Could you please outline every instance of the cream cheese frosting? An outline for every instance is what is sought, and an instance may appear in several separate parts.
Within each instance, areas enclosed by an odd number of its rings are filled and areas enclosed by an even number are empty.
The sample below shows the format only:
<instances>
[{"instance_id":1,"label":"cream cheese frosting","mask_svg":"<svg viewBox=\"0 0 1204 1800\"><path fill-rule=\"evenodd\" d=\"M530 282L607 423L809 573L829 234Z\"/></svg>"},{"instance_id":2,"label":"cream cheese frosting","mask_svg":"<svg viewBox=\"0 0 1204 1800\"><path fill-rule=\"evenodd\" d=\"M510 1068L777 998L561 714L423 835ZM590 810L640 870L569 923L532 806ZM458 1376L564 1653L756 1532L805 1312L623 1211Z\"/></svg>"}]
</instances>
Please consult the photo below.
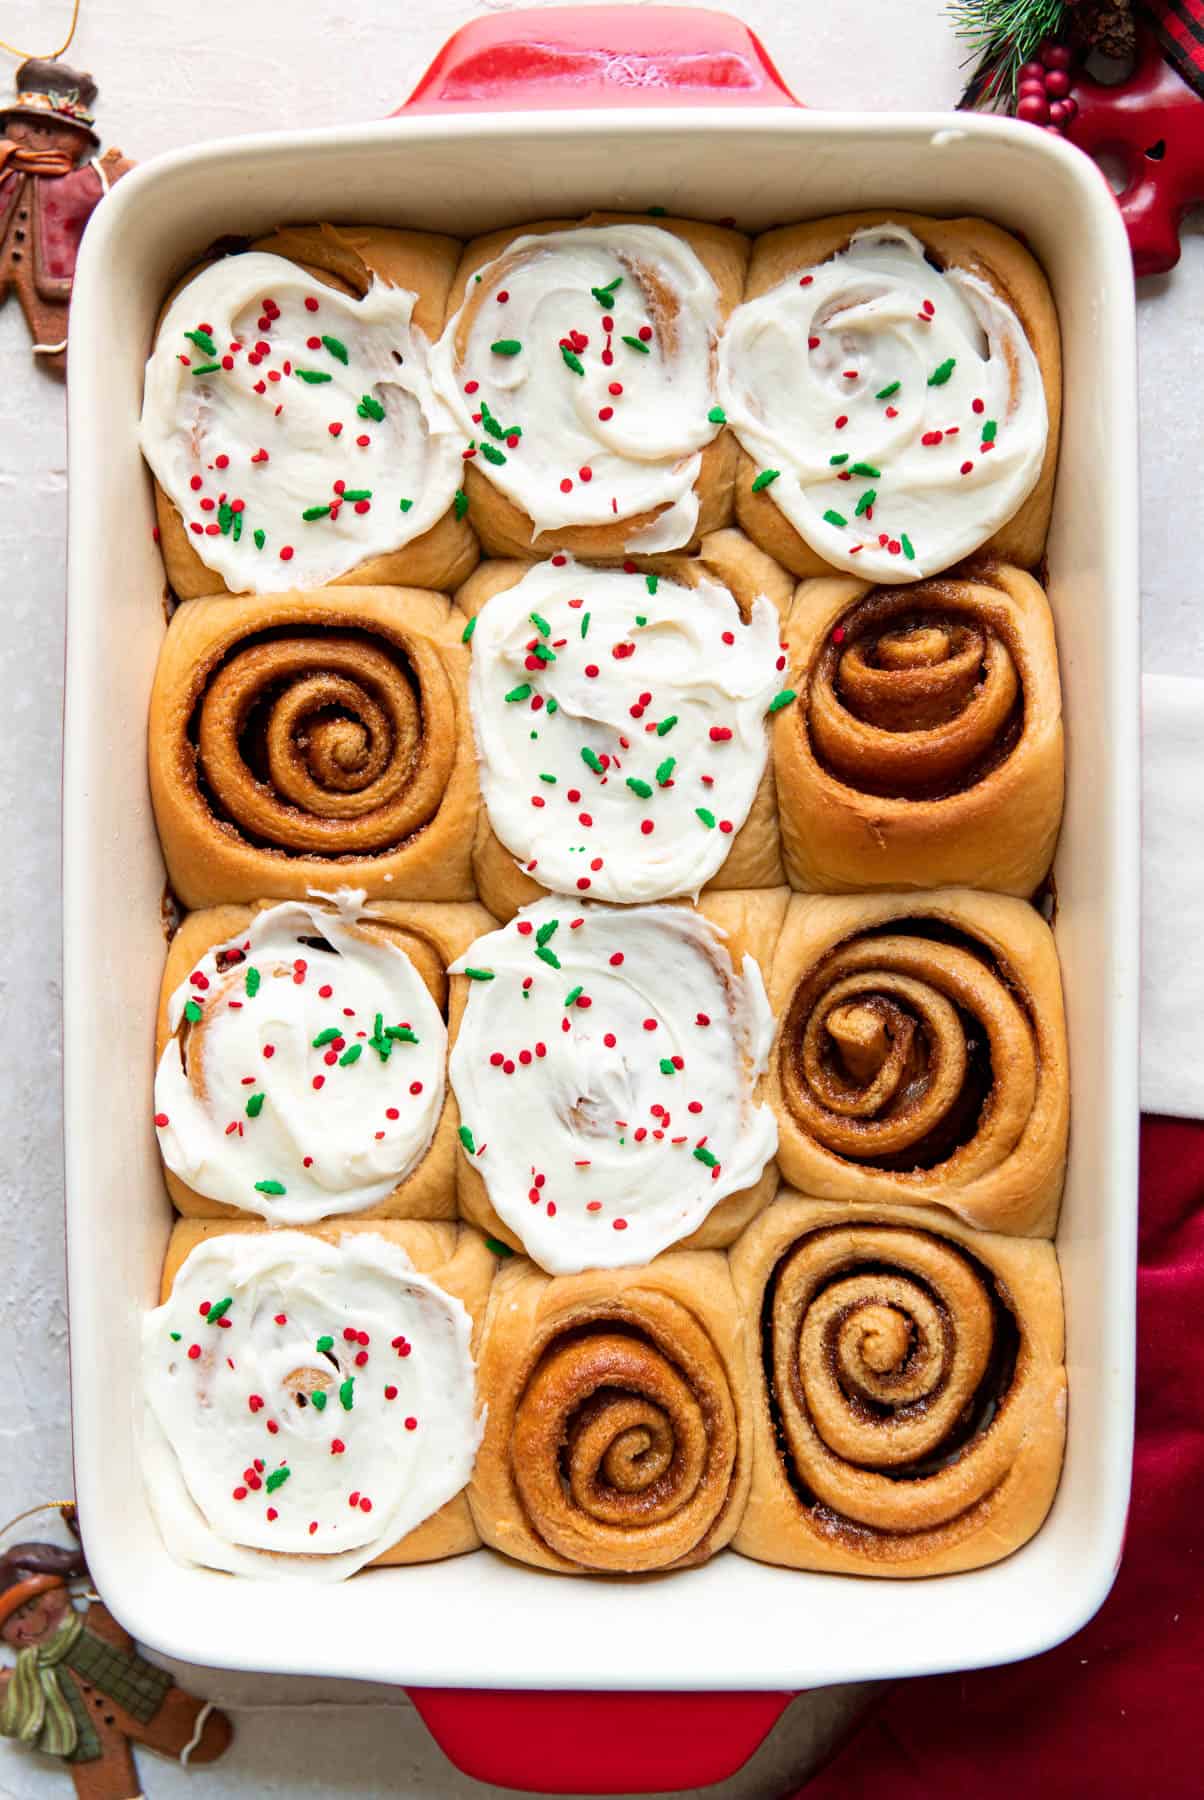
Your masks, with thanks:
<instances>
[{"instance_id":1,"label":"cream cheese frosting","mask_svg":"<svg viewBox=\"0 0 1204 1800\"><path fill-rule=\"evenodd\" d=\"M322 587L372 557L397 550L429 530L451 506L460 478L464 436L430 384L428 341L412 323L414 294L376 281L361 300L334 290L282 257L253 251L212 263L185 285L168 308L146 369L140 445L159 483L178 509L197 555L236 592Z\"/></svg>"},{"instance_id":2,"label":"cream cheese frosting","mask_svg":"<svg viewBox=\"0 0 1204 1800\"><path fill-rule=\"evenodd\" d=\"M398 1246L373 1233L347 1233L334 1245L296 1231L213 1236L196 1246L181 1266L168 1301L146 1315L143 1323L144 1471L150 1501L169 1551L180 1561L263 1578L342 1579L404 1537L466 1486L480 1439L469 1316L462 1303L419 1272Z\"/></svg>"},{"instance_id":3,"label":"cream cheese frosting","mask_svg":"<svg viewBox=\"0 0 1204 1800\"><path fill-rule=\"evenodd\" d=\"M933 268L918 238L900 225L886 224L855 232L847 249L739 307L729 320L720 349L719 392L729 423L758 469L755 479L808 544L830 563L868 580L894 584L936 574L975 550L1014 514L1038 482L1049 422L1040 368L1018 317L989 284L962 268Z\"/></svg>"},{"instance_id":4,"label":"cream cheese frosting","mask_svg":"<svg viewBox=\"0 0 1204 1800\"><path fill-rule=\"evenodd\" d=\"M473 634L470 703L484 798L493 830L526 870L551 889L617 902L645 902L698 891L719 869L754 800L767 758L766 712L779 692L784 666L776 611L765 597L754 601L748 625L728 589L705 577L692 588L657 575L586 568L561 555L530 570L515 586L491 597L477 617Z\"/></svg>"},{"instance_id":5,"label":"cream cheese frosting","mask_svg":"<svg viewBox=\"0 0 1204 1800\"><path fill-rule=\"evenodd\" d=\"M714 391L715 350L720 321L718 288L691 246L664 230L640 224L616 224L521 236L478 274L433 352L434 384L471 440L477 469L533 521L533 536L568 526L604 526L658 512L652 524L634 528L627 547L648 552L686 545L697 525L700 452L719 430Z\"/></svg>"},{"instance_id":6,"label":"cream cheese frosting","mask_svg":"<svg viewBox=\"0 0 1204 1800\"><path fill-rule=\"evenodd\" d=\"M461 1112L461 1145L483 1178L492 1206L537 1263L553 1274L644 1263L697 1228L721 1199L756 1183L777 1145L773 1112L754 1097L757 1078L766 1066L773 1025L759 968L747 955L738 974L716 927L683 905L618 908L550 897L523 909L508 925L478 940L452 969L473 981L450 1061L450 1076Z\"/></svg>"},{"instance_id":7,"label":"cream cheese frosting","mask_svg":"<svg viewBox=\"0 0 1204 1800\"><path fill-rule=\"evenodd\" d=\"M197 1192L280 1224L299 1224L364 1209L385 1198L424 1157L438 1122L445 1094L446 1027L441 1013L403 947L355 923L362 893L346 893L336 911L301 902L287 902L258 914L242 933L206 952L171 996L167 1013L171 1034L159 1062L155 1083L155 1122L166 1166Z\"/></svg>"}]
</instances>

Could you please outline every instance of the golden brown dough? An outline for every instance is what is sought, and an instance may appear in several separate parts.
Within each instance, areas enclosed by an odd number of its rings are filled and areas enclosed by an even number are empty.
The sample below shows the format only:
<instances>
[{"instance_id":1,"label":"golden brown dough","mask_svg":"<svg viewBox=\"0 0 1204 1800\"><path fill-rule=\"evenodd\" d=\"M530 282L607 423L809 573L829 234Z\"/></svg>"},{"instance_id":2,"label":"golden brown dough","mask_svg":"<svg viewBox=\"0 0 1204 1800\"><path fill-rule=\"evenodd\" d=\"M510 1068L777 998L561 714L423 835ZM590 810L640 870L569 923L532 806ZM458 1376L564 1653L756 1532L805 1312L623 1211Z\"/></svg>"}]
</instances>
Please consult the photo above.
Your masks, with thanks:
<instances>
[{"instance_id":1,"label":"golden brown dough","mask_svg":"<svg viewBox=\"0 0 1204 1800\"><path fill-rule=\"evenodd\" d=\"M358 919L354 928L370 936L383 935L407 954L446 1020L450 979L446 969L478 935L493 929L495 922L483 908L471 903L451 903L373 901L369 917ZM456 1217L456 1159L459 1113L449 1083L435 1133L423 1158L385 1199L356 1213L355 1219L448 1219ZM277 902L261 901L252 906L221 905L188 915L172 939L163 973L156 1026L155 1057L157 1065L169 1040L168 1005L172 995L207 951L244 931L254 917ZM185 1216L212 1219L245 1219L252 1215L198 1192L165 1165L164 1176L173 1204ZM189 1031L204 1029L203 1023L182 1028Z\"/></svg>"},{"instance_id":2,"label":"golden brown dough","mask_svg":"<svg viewBox=\"0 0 1204 1800\"><path fill-rule=\"evenodd\" d=\"M285 226L247 246L251 250L285 257L317 279L344 293L363 296L375 277L416 294L413 322L432 343L441 330L447 298L461 249L457 240L436 234L377 227L319 225ZM449 509L437 524L417 539L388 555L371 556L332 585L370 586L388 584L437 589L453 588L465 579L478 558L476 539L467 521ZM169 583L179 599L188 599L230 591L222 577L198 557L177 509L156 480L154 490L160 544ZM162 308L200 271L200 264L177 281Z\"/></svg>"},{"instance_id":3,"label":"golden brown dough","mask_svg":"<svg viewBox=\"0 0 1204 1800\"><path fill-rule=\"evenodd\" d=\"M470 854L479 798L467 710L467 651L460 642L465 621L442 595L397 588L329 589L184 603L171 620L157 668L150 709L149 766L152 800L172 887L186 907L269 898L305 898L310 888L361 887L372 897L454 900L473 898Z\"/></svg>"},{"instance_id":4,"label":"golden brown dough","mask_svg":"<svg viewBox=\"0 0 1204 1800\"><path fill-rule=\"evenodd\" d=\"M1053 1246L971 1231L936 1210L880 1206L854 1210L785 1191L731 1251L732 1274L745 1317L767 1321L763 1345L752 1337L754 1470L749 1501L733 1545L745 1556L794 1568L890 1577L932 1575L979 1567L1007 1556L1037 1532L1054 1498L1063 1456L1067 1400L1061 1282Z\"/></svg>"},{"instance_id":5,"label":"golden brown dough","mask_svg":"<svg viewBox=\"0 0 1204 1800\"><path fill-rule=\"evenodd\" d=\"M1035 910L1020 900L960 888L920 894L793 898L779 939L767 990L779 1026L770 1059L767 1094L779 1119L779 1163L785 1181L814 1196L864 1204L935 1204L973 1226L1014 1234L1052 1236L1056 1223L1065 1169L1069 1114L1068 1058L1060 974L1052 933Z\"/></svg>"},{"instance_id":6,"label":"golden brown dough","mask_svg":"<svg viewBox=\"0 0 1204 1800\"><path fill-rule=\"evenodd\" d=\"M467 243L453 282L447 309L448 320L458 311L477 272L501 256L518 237L591 227L628 223L652 225L689 244L717 284L721 324L742 298L750 244L742 234L727 228L691 220L624 213L598 212L579 220L547 220L492 232ZM534 548L532 519L490 482L477 461L467 464L465 488L469 501L469 516L487 556L529 558L562 549L596 561L623 560L631 533L653 523L655 511L617 521L613 526L577 526L544 532ZM694 487L699 499L699 516L692 544L707 533L732 523L734 477L738 448L734 437L724 428L701 452L701 470ZM474 288L472 314L503 282L508 266Z\"/></svg>"},{"instance_id":7,"label":"golden brown dough","mask_svg":"<svg viewBox=\"0 0 1204 1800\"><path fill-rule=\"evenodd\" d=\"M478 1367L478 1392L487 1409L486 1430L468 1495L475 1523L484 1542L525 1563L564 1573L647 1572L700 1564L730 1541L744 1507L750 1474L748 1353L726 1259L714 1253L673 1253L642 1267L549 1278L523 1258L503 1265L491 1291Z\"/></svg>"},{"instance_id":8,"label":"golden brown dough","mask_svg":"<svg viewBox=\"0 0 1204 1800\"><path fill-rule=\"evenodd\" d=\"M1026 569L1039 564L1048 531L1059 442L1062 376L1058 319L1046 278L1033 256L1010 234L986 220L970 217L942 220L902 211L864 210L771 230L754 241L744 300L756 299L798 272L825 262L845 248L856 231L888 222L903 226L936 255L943 265L965 269L983 280L1009 305L1021 323L1042 371L1049 423L1046 452L1037 484L1015 514L980 546L983 552ZM735 480L737 521L755 542L797 575L806 577L838 573L798 533L771 497L771 490L751 491L757 465L741 450Z\"/></svg>"},{"instance_id":9,"label":"golden brown dough","mask_svg":"<svg viewBox=\"0 0 1204 1800\"><path fill-rule=\"evenodd\" d=\"M709 533L695 554L676 553L629 559L638 569L692 587L703 577L728 587L746 620L757 597L768 598L783 618L791 606L793 583L783 570L740 533L731 529ZM777 886L785 879L780 853L777 804L772 764L769 760L747 820L733 837L726 861L704 890ZM482 804L473 853L473 869L479 895L492 912L504 922L520 908L549 891L524 871L494 833ZM455 595L456 606L472 619L492 596L517 585L531 565L514 560L486 560Z\"/></svg>"},{"instance_id":10,"label":"golden brown dough","mask_svg":"<svg viewBox=\"0 0 1204 1800\"><path fill-rule=\"evenodd\" d=\"M842 576L801 583L784 633L789 647L789 682L800 698L774 721L774 754L784 853L789 880L805 892L966 885L1026 896L1035 890L1050 867L1061 819L1064 781L1060 683L1052 615L1038 583L1017 569L987 563L963 579L951 575L906 588L876 587Z\"/></svg>"},{"instance_id":11,"label":"golden brown dough","mask_svg":"<svg viewBox=\"0 0 1204 1800\"><path fill-rule=\"evenodd\" d=\"M340 1220L304 1229L305 1233L336 1244L346 1233L371 1232L402 1248L417 1269L462 1303L473 1319L471 1346L474 1359L478 1358L487 1297L497 1263L479 1235L469 1228L453 1224L389 1220L361 1221ZM368 1565L372 1567L435 1561L478 1548L480 1541L471 1517L466 1491L462 1492ZM238 1219L220 1220L181 1219L176 1224L169 1239L161 1283L160 1304L168 1298L181 1265L193 1248L210 1237L262 1232L269 1229L262 1221Z\"/></svg>"}]
</instances>

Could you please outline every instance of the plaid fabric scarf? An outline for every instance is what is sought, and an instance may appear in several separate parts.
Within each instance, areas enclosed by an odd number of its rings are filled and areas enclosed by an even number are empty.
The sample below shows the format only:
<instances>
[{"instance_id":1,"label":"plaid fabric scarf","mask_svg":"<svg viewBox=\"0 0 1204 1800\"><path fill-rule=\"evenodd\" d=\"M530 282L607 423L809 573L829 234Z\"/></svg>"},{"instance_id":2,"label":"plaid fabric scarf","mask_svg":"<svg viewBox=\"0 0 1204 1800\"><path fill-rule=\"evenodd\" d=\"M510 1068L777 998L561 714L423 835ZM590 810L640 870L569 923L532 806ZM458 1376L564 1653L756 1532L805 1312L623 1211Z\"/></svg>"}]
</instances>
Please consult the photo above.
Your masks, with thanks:
<instances>
[{"instance_id":1,"label":"plaid fabric scarf","mask_svg":"<svg viewBox=\"0 0 1204 1800\"><path fill-rule=\"evenodd\" d=\"M1166 58L1194 91L1204 97L1204 0L1143 0L1143 10L1154 27Z\"/></svg>"}]
</instances>

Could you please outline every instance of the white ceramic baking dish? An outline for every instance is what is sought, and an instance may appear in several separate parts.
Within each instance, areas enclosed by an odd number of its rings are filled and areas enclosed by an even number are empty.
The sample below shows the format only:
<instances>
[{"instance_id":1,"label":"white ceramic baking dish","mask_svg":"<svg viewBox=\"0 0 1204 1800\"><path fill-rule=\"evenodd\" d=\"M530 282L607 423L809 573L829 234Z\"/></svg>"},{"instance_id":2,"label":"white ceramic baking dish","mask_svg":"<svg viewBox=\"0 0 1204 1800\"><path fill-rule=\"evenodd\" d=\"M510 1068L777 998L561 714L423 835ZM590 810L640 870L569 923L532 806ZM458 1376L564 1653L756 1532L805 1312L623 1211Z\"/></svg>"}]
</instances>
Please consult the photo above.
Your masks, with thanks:
<instances>
[{"instance_id":1,"label":"white ceramic baking dish","mask_svg":"<svg viewBox=\"0 0 1204 1800\"><path fill-rule=\"evenodd\" d=\"M453 1687L772 1690L1000 1663L1050 1647L1087 1621L1108 1591L1122 1547L1131 1454L1135 1279L1138 811L1136 432L1133 288L1127 241L1107 186L1087 158L1044 132L989 117L809 113L732 76L709 104L674 105L674 81L648 82L628 56L612 108L544 84L532 111L473 111L491 89L460 78L457 105L341 130L305 131L215 143L166 156L130 175L99 211L83 246L71 330L69 611L64 812L66 1165L76 1483L91 1571L117 1616L154 1650L211 1664ZM151 1123L152 1023L164 952L159 910L165 881L145 781L144 719L165 617L148 482L135 440L143 364L163 291L212 239L293 219L367 220L469 234L528 218L654 207L758 230L775 223L869 206L984 215L1024 235L1047 270L1060 312L1065 370L1064 435L1048 558L1068 724L1068 803L1057 863L1057 936L1068 1001L1074 1104L1070 1164L1058 1243L1065 1284L1071 1405L1065 1470L1051 1517L1032 1543L996 1567L938 1580L880 1581L781 1572L726 1553L698 1571L666 1579L556 1580L483 1553L445 1563L369 1574L337 1587L269 1586L178 1566L168 1558L144 1501L136 1448L139 1312L153 1303L170 1222Z\"/></svg>"}]
</instances>

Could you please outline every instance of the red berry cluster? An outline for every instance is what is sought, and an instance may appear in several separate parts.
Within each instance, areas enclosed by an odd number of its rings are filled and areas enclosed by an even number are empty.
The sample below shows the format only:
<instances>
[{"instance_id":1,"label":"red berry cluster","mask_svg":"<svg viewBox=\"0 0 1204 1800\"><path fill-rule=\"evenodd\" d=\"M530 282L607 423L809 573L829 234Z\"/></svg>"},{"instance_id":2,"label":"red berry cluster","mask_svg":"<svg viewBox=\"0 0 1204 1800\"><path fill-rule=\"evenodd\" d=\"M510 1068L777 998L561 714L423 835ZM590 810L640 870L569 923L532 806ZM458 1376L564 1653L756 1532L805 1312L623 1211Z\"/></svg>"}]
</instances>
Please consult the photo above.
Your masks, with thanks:
<instances>
[{"instance_id":1,"label":"red berry cluster","mask_svg":"<svg viewBox=\"0 0 1204 1800\"><path fill-rule=\"evenodd\" d=\"M1016 117L1042 127L1063 136L1078 111L1077 104L1070 94L1073 53L1068 46L1048 40L1040 47L1038 58L1023 64L1019 71Z\"/></svg>"}]
</instances>

